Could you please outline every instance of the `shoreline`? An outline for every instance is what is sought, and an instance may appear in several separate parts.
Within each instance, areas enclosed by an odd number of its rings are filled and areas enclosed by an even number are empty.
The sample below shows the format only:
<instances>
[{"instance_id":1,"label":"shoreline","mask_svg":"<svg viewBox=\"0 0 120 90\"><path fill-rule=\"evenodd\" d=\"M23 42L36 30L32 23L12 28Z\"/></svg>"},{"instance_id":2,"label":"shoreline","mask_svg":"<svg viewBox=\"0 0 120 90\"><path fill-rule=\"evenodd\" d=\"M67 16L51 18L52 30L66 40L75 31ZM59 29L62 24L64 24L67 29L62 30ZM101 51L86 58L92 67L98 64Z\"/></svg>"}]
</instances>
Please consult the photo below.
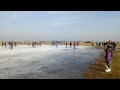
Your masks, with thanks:
<instances>
[{"instance_id":1,"label":"shoreline","mask_svg":"<svg viewBox=\"0 0 120 90\"><path fill-rule=\"evenodd\" d=\"M84 72L83 73L83 79L100 79L96 77L98 72L105 72L105 63L106 65L104 58L105 53L103 51L99 56L98 58L94 59L92 63L90 63L88 69Z\"/></svg>"},{"instance_id":2,"label":"shoreline","mask_svg":"<svg viewBox=\"0 0 120 90\"><path fill-rule=\"evenodd\" d=\"M111 59L111 72L105 72L106 67L105 69L106 64L105 60L104 56L105 58L105 52L103 52L99 55L101 56L97 58L91 63L90 64L89 68L84 72L83 73L83 79L120 79L120 71L119 70L120 66L119 65L120 61L119 57L120 53L120 44L117 46L117 50L113 51L113 57Z\"/></svg>"},{"instance_id":3,"label":"shoreline","mask_svg":"<svg viewBox=\"0 0 120 90\"><path fill-rule=\"evenodd\" d=\"M101 52L99 56L93 60L94 61L90 63L88 69L87 70L83 72L83 79L97 79L99 79L95 77L96 75L97 74L93 75L94 71L95 72L97 73L97 69L99 71L103 71L104 73L104 67L105 69L104 65L105 66L104 62L105 62L104 58L105 52L103 52L105 51ZM103 47L98 47L96 45L94 48L103 50L101 49L105 50L104 49ZM102 70L101 67L101 65L102 66ZM102 62L102 65L101 64ZM91 75L92 75L92 76L91 77ZM95 78L93 78L93 77L94 77Z\"/></svg>"}]
</instances>

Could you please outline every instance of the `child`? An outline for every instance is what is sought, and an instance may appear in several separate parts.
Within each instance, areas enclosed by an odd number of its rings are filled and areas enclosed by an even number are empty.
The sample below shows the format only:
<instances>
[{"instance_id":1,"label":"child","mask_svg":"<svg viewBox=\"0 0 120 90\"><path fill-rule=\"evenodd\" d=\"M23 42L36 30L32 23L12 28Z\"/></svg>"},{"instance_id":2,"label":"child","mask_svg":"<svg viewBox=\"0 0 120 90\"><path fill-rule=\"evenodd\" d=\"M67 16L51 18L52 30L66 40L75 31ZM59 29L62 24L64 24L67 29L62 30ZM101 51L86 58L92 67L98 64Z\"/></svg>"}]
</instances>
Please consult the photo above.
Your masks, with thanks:
<instances>
[{"instance_id":1,"label":"child","mask_svg":"<svg viewBox=\"0 0 120 90\"><path fill-rule=\"evenodd\" d=\"M111 53L109 48L104 51L106 51L105 60L107 65L107 69L104 71L109 72L111 71L110 66Z\"/></svg>"}]
</instances>

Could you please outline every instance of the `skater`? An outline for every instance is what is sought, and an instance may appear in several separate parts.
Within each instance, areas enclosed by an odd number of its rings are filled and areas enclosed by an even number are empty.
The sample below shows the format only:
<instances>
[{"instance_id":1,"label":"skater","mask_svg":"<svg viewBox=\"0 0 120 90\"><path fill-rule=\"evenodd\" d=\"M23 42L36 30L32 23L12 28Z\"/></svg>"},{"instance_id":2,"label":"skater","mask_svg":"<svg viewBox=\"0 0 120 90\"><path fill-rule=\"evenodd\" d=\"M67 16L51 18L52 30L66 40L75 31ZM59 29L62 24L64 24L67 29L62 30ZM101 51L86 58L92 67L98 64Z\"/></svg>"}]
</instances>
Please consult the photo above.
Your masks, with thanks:
<instances>
[{"instance_id":1,"label":"skater","mask_svg":"<svg viewBox=\"0 0 120 90\"><path fill-rule=\"evenodd\" d=\"M101 44L99 41L99 46L100 48Z\"/></svg>"},{"instance_id":2,"label":"skater","mask_svg":"<svg viewBox=\"0 0 120 90\"><path fill-rule=\"evenodd\" d=\"M7 47L7 43L5 41L5 49Z\"/></svg>"},{"instance_id":3,"label":"skater","mask_svg":"<svg viewBox=\"0 0 120 90\"><path fill-rule=\"evenodd\" d=\"M76 48L76 44L75 40L73 44L74 48L75 50Z\"/></svg>"},{"instance_id":4,"label":"skater","mask_svg":"<svg viewBox=\"0 0 120 90\"><path fill-rule=\"evenodd\" d=\"M14 47L16 47L16 42L14 42Z\"/></svg>"},{"instance_id":5,"label":"skater","mask_svg":"<svg viewBox=\"0 0 120 90\"><path fill-rule=\"evenodd\" d=\"M32 42L32 47L34 47L34 42Z\"/></svg>"},{"instance_id":6,"label":"skater","mask_svg":"<svg viewBox=\"0 0 120 90\"><path fill-rule=\"evenodd\" d=\"M92 44L92 48L94 46L93 42Z\"/></svg>"},{"instance_id":7,"label":"skater","mask_svg":"<svg viewBox=\"0 0 120 90\"><path fill-rule=\"evenodd\" d=\"M58 43L56 41L56 48L58 48Z\"/></svg>"},{"instance_id":8,"label":"skater","mask_svg":"<svg viewBox=\"0 0 120 90\"><path fill-rule=\"evenodd\" d=\"M67 41L66 43L66 49L67 47Z\"/></svg>"},{"instance_id":9,"label":"skater","mask_svg":"<svg viewBox=\"0 0 120 90\"><path fill-rule=\"evenodd\" d=\"M37 42L37 47L39 47L39 42Z\"/></svg>"},{"instance_id":10,"label":"skater","mask_svg":"<svg viewBox=\"0 0 120 90\"><path fill-rule=\"evenodd\" d=\"M10 41L8 42L9 48L11 48L11 42Z\"/></svg>"},{"instance_id":11,"label":"skater","mask_svg":"<svg viewBox=\"0 0 120 90\"><path fill-rule=\"evenodd\" d=\"M70 47L71 49L72 44L70 41Z\"/></svg>"},{"instance_id":12,"label":"skater","mask_svg":"<svg viewBox=\"0 0 120 90\"><path fill-rule=\"evenodd\" d=\"M36 44L38 43L34 42L34 48L36 48Z\"/></svg>"},{"instance_id":13,"label":"skater","mask_svg":"<svg viewBox=\"0 0 120 90\"><path fill-rule=\"evenodd\" d=\"M2 42L2 47L4 47L4 42Z\"/></svg>"},{"instance_id":14,"label":"skater","mask_svg":"<svg viewBox=\"0 0 120 90\"><path fill-rule=\"evenodd\" d=\"M13 47L14 44L12 40L11 45L11 49L12 51Z\"/></svg>"},{"instance_id":15,"label":"skater","mask_svg":"<svg viewBox=\"0 0 120 90\"><path fill-rule=\"evenodd\" d=\"M52 45L53 47L53 43L52 41Z\"/></svg>"},{"instance_id":16,"label":"skater","mask_svg":"<svg viewBox=\"0 0 120 90\"><path fill-rule=\"evenodd\" d=\"M77 42L77 48L79 46L79 42Z\"/></svg>"},{"instance_id":17,"label":"skater","mask_svg":"<svg viewBox=\"0 0 120 90\"><path fill-rule=\"evenodd\" d=\"M41 41L39 44L41 48Z\"/></svg>"}]
</instances>

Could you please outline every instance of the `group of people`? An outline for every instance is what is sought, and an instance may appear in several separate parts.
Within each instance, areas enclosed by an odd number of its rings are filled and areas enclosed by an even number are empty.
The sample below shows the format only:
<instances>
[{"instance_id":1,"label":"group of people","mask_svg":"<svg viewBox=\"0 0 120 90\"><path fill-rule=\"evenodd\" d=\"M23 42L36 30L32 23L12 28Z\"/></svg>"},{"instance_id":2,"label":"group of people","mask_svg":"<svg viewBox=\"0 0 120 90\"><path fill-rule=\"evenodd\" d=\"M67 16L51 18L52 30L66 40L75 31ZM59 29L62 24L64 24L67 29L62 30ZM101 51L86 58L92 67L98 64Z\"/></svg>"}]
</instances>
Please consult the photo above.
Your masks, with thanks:
<instances>
[{"instance_id":1,"label":"group of people","mask_svg":"<svg viewBox=\"0 0 120 90\"><path fill-rule=\"evenodd\" d=\"M2 42L2 47L4 47L4 45L6 49L7 45L7 42Z\"/></svg>"},{"instance_id":2,"label":"group of people","mask_svg":"<svg viewBox=\"0 0 120 90\"><path fill-rule=\"evenodd\" d=\"M100 43L101 42L96 42L96 46L100 46L99 47L101 46L105 48L107 48L108 44L111 44L114 51L116 48L117 44L116 43L111 41L110 39L108 42L104 42ZM93 42L92 45L93 47Z\"/></svg>"},{"instance_id":3,"label":"group of people","mask_svg":"<svg viewBox=\"0 0 120 90\"><path fill-rule=\"evenodd\" d=\"M16 42L10 41L11 42L6 43L8 42L2 42L2 47L6 46L5 47L6 49L7 45L12 49L13 49L13 44L16 48Z\"/></svg>"},{"instance_id":4,"label":"group of people","mask_svg":"<svg viewBox=\"0 0 120 90\"><path fill-rule=\"evenodd\" d=\"M32 43L28 43L29 47L30 45L31 44L32 44L32 47L36 48L36 46L40 46L41 48L41 42L32 42Z\"/></svg>"},{"instance_id":5,"label":"group of people","mask_svg":"<svg viewBox=\"0 0 120 90\"><path fill-rule=\"evenodd\" d=\"M5 49L8 45L10 49L13 49L13 45L15 47L18 45L16 44L22 45L24 44L16 42L10 41L8 42L2 42L2 47L5 47ZM31 43L27 43L29 46L32 45L32 47L36 48L34 47L39 46L41 47L41 42L32 42Z\"/></svg>"},{"instance_id":6,"label":"group of people","mask_svg":"<svg viewBox=\"0 0 120 90\"><path fill-rule=\"evenodd\" d=\"M73 45L74 49L76 49L76 46L79 46L79 42L75 42L74 40ZM69 46L70 44L70 49L72 46L72 42L70 42ZM67 45L68 45L66 41L66 47L67 49Z\"/></svg>"},{"instance_id":7,"label":"group of people","mask_svg":"<svg viewBox=\"0 0 120 90\"><path fill-rule=\"evenodd\" d=\"M73 44L73 48L76 49L76 46L79 46L79 43L74 41L72 45L72 43L71 41L69 44L71 49L72 46ZM58 42L52 42L52 46L56 46L58 49ZM68 43L66 42L65 44L67 49Z\"/></svg>"}]
</instances>

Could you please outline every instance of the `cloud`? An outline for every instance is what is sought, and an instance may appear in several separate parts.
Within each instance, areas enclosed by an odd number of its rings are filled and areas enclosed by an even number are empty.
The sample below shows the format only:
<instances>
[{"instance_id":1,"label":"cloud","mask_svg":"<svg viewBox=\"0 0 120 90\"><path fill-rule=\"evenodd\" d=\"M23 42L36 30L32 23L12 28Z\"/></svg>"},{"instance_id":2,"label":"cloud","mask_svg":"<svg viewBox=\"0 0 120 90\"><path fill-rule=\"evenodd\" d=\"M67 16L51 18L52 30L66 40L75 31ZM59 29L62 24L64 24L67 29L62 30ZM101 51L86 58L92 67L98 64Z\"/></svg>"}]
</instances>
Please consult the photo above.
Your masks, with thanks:
<instances>
[{"instance_id":1,"label":"cloud","mask_svg":"<svg viewBox=\"0 0 120 90\"><path fill-rule=\"evenodd\" d=\"M31 12L13 12L12 17L15 18L21 18L28 17L32 16Z\"/></svg>"},{"instance_id":2,"label":"cloud","mask_svg":"<svg viewBox=\"0 0 120 90\"><path fill-rule=\"evenodd\" d=\"M52 26L62 26L66 25L80 23L77 21L70 21L72 22L64 21L53 21L51 25Z\"/></svg>"},{"instance_id":3,"label":"cloud","mask_svg":"<svg viewBox=\"0 0 120 90\"><path fill-rule=\"evenodd\" d=\"M112 24L119 23L120 22L120 18L114 18L116 17L112 18L106 18L102 19L100 18L88 17L81 14L76 16L75 15L71 15L62 17L61 14L59 17L55 18L51 25L51 26L55 26L68 25L72 24L71 25L73 24L82 23L86 23L89 24L87 23L94 24ZM46 11L52 14L57 14L60 12L58 11Z\"/></svg>"},{"instance_id":4,"label":"cloud","mask_svg":"<svg viewBox=\"0 0 120 90\"><path fill-rule=\"evenodd\" d=\"M58 21L52 21L54 22L50 25L53 26L58 26L62 24Z\"/></svg>"},{"instance_id":5,"label":"cloud","mask_svg":"<svg viewBox=\"0 0 120 90\"><path fill-rule=\"evenodd\" d=\"M59 18L55 20L54 20L51 25L52 26L59 26L64 25L75 24L81 22L76 18Z\"/></svg>"}]
</instances>

